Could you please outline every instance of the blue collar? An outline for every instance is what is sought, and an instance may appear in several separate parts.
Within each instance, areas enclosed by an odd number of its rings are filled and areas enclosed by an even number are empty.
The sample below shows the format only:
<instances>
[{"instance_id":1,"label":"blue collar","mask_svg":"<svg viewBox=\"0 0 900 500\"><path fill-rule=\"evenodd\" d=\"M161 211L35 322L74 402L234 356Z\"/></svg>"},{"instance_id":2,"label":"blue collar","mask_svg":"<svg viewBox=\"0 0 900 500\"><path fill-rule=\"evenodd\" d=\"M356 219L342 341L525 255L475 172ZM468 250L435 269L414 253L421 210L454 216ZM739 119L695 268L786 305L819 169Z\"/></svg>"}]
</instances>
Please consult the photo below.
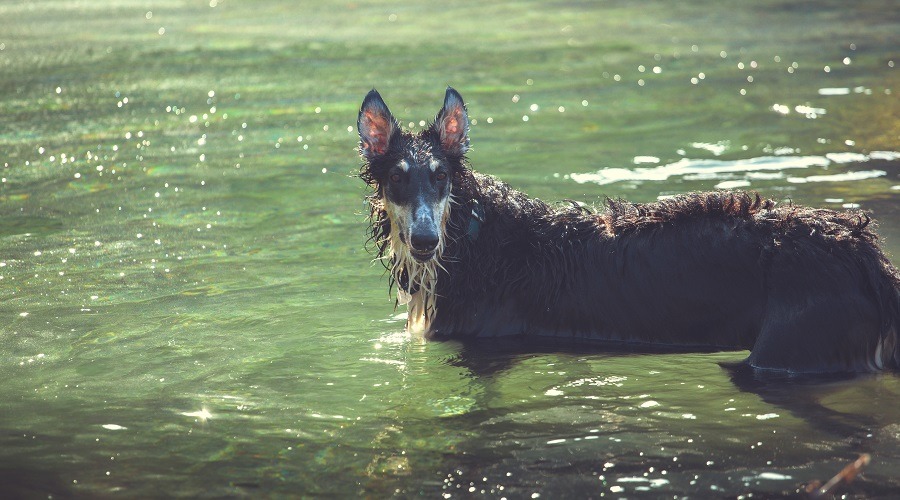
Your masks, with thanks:
<instances>
[{"instance_id":1,"label":"blue collar","mask_svg":"<svg viewBox=\"0 0 900 500\"><path fill-rule=\"evenodd\" d=\"M484 222L485 218L484 210L479 203L478 200L472 200L472 209L467 230L467 235L471 241L477 240L481 227Z\"/></svg>"}]
</instances>

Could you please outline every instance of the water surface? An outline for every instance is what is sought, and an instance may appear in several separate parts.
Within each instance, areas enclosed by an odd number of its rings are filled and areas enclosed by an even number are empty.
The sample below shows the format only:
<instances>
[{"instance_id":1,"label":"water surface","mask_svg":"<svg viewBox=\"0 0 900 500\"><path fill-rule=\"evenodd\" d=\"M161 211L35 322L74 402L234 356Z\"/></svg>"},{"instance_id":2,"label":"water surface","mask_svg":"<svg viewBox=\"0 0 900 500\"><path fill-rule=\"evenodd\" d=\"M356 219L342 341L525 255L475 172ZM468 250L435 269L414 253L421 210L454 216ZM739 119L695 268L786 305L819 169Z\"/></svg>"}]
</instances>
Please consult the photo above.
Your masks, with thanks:
<instances>
[{"instance_id":1,"label":"water surface","mask_svg":"<svg viewBox=\"0 0 900 500\"><path fill-rule=\"evenodd\" d=\"M0 5L0 319L0 486L15 496L463 496L526 498L791 494L809 480L826 480L864 451L875 460L845 493L874 497L898 494L900 459L900 377L890 374L848 380L760 382L733 377L717 363L741 360L747 353L653 354L594 352L575 347L422 342L405 334L380 267L365 249L364 185L357 178L355 116L363 95L375 85L405 126L418 131L437 110L447 83L460 90L470 106L473 166L542 199L597 203L605 196L645 201L697 189L745 188L784 202L870 210L878 220L888 254L900 256L900 107L897 100L900 20L893 2L756 2L452 3L319 2L313 6L276 2L8 2Z\"/></svg>"}]
</instances>

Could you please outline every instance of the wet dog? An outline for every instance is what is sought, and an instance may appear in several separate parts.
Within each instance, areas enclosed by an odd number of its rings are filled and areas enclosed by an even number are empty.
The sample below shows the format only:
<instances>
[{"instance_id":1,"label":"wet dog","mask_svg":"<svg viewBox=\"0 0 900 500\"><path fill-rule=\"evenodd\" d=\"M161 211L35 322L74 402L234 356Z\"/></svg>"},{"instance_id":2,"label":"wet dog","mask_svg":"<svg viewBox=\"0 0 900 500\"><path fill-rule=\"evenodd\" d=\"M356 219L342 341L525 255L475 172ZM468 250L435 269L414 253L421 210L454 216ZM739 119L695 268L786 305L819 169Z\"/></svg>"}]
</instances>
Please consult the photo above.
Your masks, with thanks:
<instances>
[{"instance_id":1,"label":"wet dog","mask_svg":"<svg viewBox=\"0 0 900 500\"><path fill-rule=\"evenodd\" d=\"M372 245L386 266L399 304L408 305L407 329L435 338L543 336L649 349L752 350L744 364L755 369L803 373L869 372L900 369L900 275L881 250L870 217L862 212L841 212L777 204L754 193L726 192L692 193L644 205L609 199L598 213L575 204L555 207L517 191L499 180L473 172L468 166L469 123L464 100L450 87L433 124L418 134L403 131L375 89L364 98L358 117L359 150L364 162L359 175L373 190L369 197Z\"/></svg>"}]
</instances>

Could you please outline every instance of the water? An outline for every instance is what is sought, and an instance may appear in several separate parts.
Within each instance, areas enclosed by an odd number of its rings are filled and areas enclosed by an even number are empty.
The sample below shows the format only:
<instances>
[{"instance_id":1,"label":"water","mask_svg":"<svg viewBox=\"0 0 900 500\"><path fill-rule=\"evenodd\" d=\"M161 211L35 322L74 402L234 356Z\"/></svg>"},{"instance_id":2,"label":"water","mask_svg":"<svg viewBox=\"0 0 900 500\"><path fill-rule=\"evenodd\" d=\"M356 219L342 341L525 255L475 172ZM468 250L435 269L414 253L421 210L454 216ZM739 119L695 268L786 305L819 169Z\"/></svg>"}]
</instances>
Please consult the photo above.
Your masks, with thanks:
<instances>
[{"instance_id":1,"label":"water","mask_svg":"<svg viewBox=\"0 0 900 500\"><path fill-rule=\"evenodd\" d=\"M605 195L647 201L688 190L733 187L757 189L768 197L825 207L860 207L875 213L888 253L900 256L899 21L893 2L786 4L775 2L620 4L352 3L134 2L11 2L0 5L0 318L0 484L7 495L28 497L263 496L319 495L540 497L789 495L809 480L826 480L864 451L874 461L845 494L896 496L900 463L900 378L892 374L839 381L758 383L734 378L717 364L747 354L639 354L591 352L571 346L515 346L422 341L408 337L387 293L386 279L365 249L364 186L355 177L355 113L364 94L375 85L405 125L415 129L436 112L448 82L469 101L475 169L496 175L537 197L595 202Z\"/></svg>"}]
</instances>

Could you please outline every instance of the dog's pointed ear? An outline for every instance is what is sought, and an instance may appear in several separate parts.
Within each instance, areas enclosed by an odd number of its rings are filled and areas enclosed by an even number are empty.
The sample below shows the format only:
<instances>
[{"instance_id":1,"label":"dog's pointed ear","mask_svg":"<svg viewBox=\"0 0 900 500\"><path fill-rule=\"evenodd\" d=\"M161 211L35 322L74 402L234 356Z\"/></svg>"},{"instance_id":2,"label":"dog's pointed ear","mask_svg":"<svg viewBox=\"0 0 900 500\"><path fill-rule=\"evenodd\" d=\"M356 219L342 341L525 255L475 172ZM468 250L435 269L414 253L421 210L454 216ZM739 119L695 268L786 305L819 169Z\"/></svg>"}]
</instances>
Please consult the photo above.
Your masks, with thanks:
<instances>
[{"instance_id":1,"label":"dog's pointed ear","mask_svg":"<svg viewBox=\"0 0 900 500\"><path fill-rule=\"evenodd\" d=\"M462 156L469 150L469 139L468 135L469 123L465 104L460 94L452 88L448 86L445 96L444 103L435 120L434 128L440 139L442 149L449 154Z\"/></svg>"},{"instance_id":2,"label":"dog's pointed ear","mask_svg":"<svg viewBox=\"0 0 900 500\"><path fill-rule=\"evenodd\" d=\"M395 132L399 130L399 126L378 92L374 88L366 96L359 111L358 120L358 130L360 138L359 153L370 160L386 153Z\"/></svg>"}]
</instances>

